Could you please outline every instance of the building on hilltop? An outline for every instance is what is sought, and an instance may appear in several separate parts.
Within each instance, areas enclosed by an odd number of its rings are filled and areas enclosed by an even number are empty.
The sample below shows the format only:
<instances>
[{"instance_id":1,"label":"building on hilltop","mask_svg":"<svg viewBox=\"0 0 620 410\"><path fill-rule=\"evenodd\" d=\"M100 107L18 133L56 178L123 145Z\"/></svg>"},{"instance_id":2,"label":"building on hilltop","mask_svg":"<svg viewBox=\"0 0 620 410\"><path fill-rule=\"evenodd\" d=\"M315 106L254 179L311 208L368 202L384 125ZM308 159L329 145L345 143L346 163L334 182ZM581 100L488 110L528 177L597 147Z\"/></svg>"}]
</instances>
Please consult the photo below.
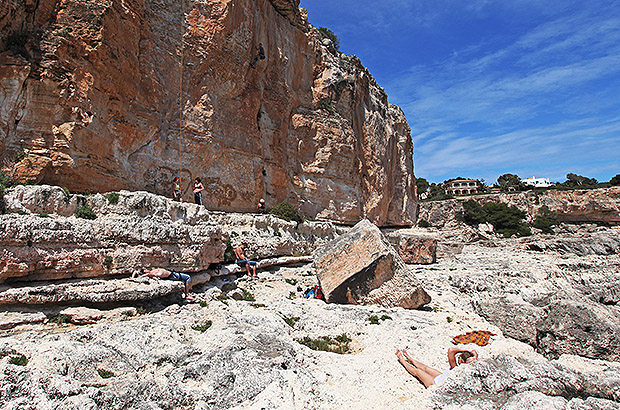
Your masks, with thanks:
<instances>
[{"instance_id":1,"label":"building on hilltop","mask_svg":"<svg viewBox=\"0 0 620 410\"><path fill-rule=\"evenodd\" d=\"M480 192L480 188L479 181L475 180L458 179L448 183L448 187L446 189L446 193L450 195L462 195L475 194Z\"/></svg>"},{"instance_id":2,"label":"building on hilltop","mask_svg":"<svg viewBox=\"0 0 620 410\"><path fill-rule=\"evenodd\" d=\"M523 184L535 187L548 187L552 185L552 184L549 179L550 178L537 178L534 176L530 177L532 178L522 179Z\"/></svg>"}]
</instances>

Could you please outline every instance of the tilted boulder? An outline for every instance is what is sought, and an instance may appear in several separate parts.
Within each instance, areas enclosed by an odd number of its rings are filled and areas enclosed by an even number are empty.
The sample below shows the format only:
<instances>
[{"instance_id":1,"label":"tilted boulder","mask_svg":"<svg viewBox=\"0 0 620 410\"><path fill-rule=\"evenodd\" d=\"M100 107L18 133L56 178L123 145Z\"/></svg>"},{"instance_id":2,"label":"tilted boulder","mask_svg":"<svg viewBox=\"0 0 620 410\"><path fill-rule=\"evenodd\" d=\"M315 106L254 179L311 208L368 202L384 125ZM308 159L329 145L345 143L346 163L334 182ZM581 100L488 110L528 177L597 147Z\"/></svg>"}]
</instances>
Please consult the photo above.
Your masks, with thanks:
<instances>
[{"instance_id":1,"label":"tilted boulder","mask_svg":"<svg viewBox=\"0 0 620 410\"><path fill-rule=\"evenodd\" d=\"M351 230L316 250L313 255L318 277L327 302L334 303L365 304L376 304L386 307L398 306L410 309L418 308L430 302L430 297L422 288L411 270L407 268L401 258L374 224L367 220L362 220Z\"/></svg>"}]
</instances>

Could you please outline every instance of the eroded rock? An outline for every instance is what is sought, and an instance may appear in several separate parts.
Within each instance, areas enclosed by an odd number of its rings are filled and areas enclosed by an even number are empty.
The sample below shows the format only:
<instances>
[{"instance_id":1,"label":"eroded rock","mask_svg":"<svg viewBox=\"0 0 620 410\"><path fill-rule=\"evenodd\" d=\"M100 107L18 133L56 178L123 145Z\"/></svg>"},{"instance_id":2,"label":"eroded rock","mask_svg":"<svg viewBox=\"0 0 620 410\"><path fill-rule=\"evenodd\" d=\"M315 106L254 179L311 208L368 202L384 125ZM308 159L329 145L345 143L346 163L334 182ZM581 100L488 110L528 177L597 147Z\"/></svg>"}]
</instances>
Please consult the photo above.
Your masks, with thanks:
<instances>
[{"instance_id":1,"label":"eroded rock","mask_svg":"<svg viewBox=\"0 0 620 410\"><path fill-rule=\"evenodd\" d=\"M412 271L406 267L398 254L383 236L378 228L367 220L363 220L348 232L318 249L313 254L318 277L327 301L331 303L376 304L387 307L398 306L410 309L418 308L430 302L430 297L422 288Z\"/></svg>"}]
</instances>

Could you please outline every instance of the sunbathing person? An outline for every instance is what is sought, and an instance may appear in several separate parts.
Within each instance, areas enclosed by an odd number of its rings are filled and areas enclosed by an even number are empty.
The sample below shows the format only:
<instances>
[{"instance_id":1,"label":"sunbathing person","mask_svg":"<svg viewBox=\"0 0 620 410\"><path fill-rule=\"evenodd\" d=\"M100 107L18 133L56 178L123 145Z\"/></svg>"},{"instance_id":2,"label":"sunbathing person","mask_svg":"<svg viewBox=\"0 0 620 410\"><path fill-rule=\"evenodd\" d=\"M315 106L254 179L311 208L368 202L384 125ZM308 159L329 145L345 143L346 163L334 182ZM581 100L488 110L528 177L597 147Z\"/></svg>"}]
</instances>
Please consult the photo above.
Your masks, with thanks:
<instances>
[{"instance_id":1,"label":"sunbathing person","mask_svg":"<svg viewBox=\"0 0 620 410\"><path fill-rule=\"evenodd\" d=\"M434 384L438 384L444 381L450 370L461 364L467 363L468 364L478 359L478 355L476 351L456 348L448 348L448 359L450 368L444 371L443 373L411 358L405 350L397 350L396 353L399 361L409 373L418 378L425 386L427 388Z\"/></svg>"},{"instance_id":2,"label":"sunbathing person","mask_svg":"<svg viewBox=\"0 0 620 410\"><path fill-rule=\"evenodd\" d=\"M191 277L189 275L161 268L156 268L150 269L142 268L138 271L134 271L132 278L137 276L142 277L147 277L170 280L179 281L184 282L185 286L185 299L188 301L193 301L196 299L189 294L189 285L191 281Z\"/></svg>"},{"instance_id":3,"label":"sunbathing person","mask_svg":"<svg viewBox=\"0 0 620 410\"><path fill-rule=\"evenodd\" d=\"M236 260L236 264L241 267L246 267L247 271L248 277L258 278L256 271L257 263L256 261L252 261L247 258L244 253L245 248L245 244L242 244L235 249ZM250 266L254 267L253 268L253 275L250 274Z\"/></svg>"}]
</instances>

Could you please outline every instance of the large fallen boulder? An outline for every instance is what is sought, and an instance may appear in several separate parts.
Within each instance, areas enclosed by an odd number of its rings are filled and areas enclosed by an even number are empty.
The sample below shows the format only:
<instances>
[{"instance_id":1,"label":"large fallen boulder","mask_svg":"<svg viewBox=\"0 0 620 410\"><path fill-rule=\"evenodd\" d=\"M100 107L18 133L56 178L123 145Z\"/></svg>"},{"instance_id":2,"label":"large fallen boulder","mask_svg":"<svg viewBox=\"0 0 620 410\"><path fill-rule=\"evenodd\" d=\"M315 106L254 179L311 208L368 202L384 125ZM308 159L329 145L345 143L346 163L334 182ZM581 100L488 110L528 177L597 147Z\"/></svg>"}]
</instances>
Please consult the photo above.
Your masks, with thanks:
<instances>
[{"instance_id":1,"label":"large fallen boulder","mask_svg":"<svg viewBox=\"0 0 620 410\"><path fill-rule=\"evenodd\" d=\"M410 309L418 308L430 302L430 297L422 288L418 280L385 238L377 227L367 220L362 220L351 230L316 250L313 255L318 277L327 302L332 303L365 304L376 304L386 307L398 306Z\"/></svg>"}]
</instances>

